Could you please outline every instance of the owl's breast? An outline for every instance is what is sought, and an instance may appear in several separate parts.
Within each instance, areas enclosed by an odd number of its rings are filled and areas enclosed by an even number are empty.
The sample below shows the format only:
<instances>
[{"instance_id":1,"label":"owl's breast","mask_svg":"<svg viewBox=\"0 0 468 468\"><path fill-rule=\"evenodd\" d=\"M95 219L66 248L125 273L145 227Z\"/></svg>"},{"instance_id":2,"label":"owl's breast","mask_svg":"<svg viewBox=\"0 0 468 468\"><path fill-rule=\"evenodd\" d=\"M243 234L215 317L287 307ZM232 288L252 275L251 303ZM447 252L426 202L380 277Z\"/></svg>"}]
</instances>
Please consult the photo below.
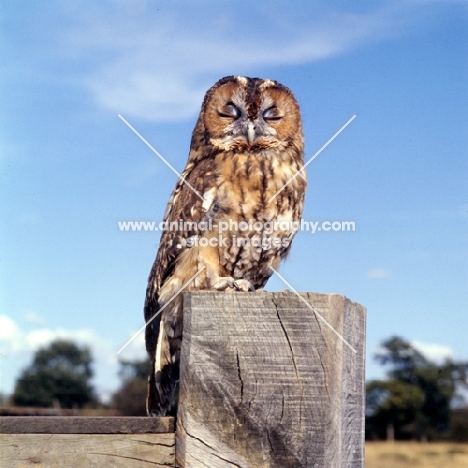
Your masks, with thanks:
<instances>
[{"instance_id":1,"label":"owl's breast","mask_svg":"<svg viewBox=\"0 0 468 468\"><path fill-rule=\"evenodd\" d=\"M207 211L207 216L213 220L218 238L220 266L224 269L226 275L250 280L257 288L263 286L271 273L265 276L265 265L269 265L276 259L283 258L289 249L296 228L295 224L300 218L302 211L303 195L294 183L284 186L300 167L296 168L289 163L281 164L275 159L256 157L246 154L242 154L229 158L224 157L220 163L219 182L216 192Z\"/></svg>"},{"instance_id":2,"label":"owl's breast","mask_svg":"<svg viewBox=\"0 0 468 468\"><path fill-rule=\"evenodd\" d=\"M246 153L222 153L217 157L218 179L215 198L210 192L210 209L213 216L223 217L228 216L238 217L260 221L270 221L277 218L286 218L297 219L302 214L302 206L306 185L305 178L302 174L298 175L302 165L297 159L287 153L278 158L266 152L266 156Z\"/></svg>"}]
</instances>

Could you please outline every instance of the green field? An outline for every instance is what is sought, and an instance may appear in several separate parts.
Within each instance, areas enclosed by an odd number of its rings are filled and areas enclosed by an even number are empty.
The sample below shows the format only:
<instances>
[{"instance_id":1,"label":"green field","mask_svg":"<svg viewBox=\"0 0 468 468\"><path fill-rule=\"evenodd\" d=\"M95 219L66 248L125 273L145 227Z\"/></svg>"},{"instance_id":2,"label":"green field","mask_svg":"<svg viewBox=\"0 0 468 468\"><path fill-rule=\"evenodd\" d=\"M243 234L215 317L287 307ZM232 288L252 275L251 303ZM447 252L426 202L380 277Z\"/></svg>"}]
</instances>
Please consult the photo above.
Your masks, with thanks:
<instances>
[{"instance_id":1,"label":"green field","mask_svg":"<svg viewBox=\"0 0 468 468\"><path fill-rule=\"evenodd\" d=\"M366 468L468 468L468 444L442 443L395 442L366 442Z\"/></svg>"}]
</instances>

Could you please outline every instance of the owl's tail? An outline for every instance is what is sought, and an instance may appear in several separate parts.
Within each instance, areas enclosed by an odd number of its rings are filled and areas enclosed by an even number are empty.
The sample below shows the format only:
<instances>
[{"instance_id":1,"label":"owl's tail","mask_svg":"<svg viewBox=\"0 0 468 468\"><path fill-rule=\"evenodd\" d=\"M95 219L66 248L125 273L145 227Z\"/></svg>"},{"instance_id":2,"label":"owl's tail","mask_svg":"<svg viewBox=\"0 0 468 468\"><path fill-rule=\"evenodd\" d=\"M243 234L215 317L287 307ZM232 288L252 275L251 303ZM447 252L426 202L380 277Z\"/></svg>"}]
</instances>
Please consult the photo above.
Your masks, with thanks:
<instances>
[{"instance_id":1,"label":"owl's tail","mask_svg":"<svg viewBox=\"0 0 468 468\"><path fill-rule=\"evenodd\" d=\"M154 358L148 381L147 412L149 416L158 416L175 415L177 404L177 398L179 378L179 361L181 340L181 336L174 336L174 330L169 322L167 322L167 317L162 316Z\"/></svg>"}]
</instances>

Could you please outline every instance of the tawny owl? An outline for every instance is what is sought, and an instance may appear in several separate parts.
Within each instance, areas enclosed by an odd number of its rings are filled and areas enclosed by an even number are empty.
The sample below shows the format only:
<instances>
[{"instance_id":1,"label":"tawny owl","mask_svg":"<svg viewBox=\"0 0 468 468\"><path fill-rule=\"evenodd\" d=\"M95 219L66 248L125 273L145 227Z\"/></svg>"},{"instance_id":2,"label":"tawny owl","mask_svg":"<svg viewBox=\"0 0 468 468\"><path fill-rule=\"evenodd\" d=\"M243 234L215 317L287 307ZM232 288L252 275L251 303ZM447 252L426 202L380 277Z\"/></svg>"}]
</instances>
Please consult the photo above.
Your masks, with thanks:
<instances>
[{"instance_id":1,"label":"tawny owl","mask_svg":"<svg viewBox=\"0 0 468 468\"><path fill-rule=\"evenodd\" d=\"M182 333L182 296L179 289L193 290L254 291L262 288L279 264L289 251L292 238L302 214L306 183L303 167L303 135L299 106L291 91L275 81L235 76L228 76L220 80L207 91L192 137L188 163L171 196L165 213L166 229L162 235L156 259L150 273L146 294L145 318L147 322L157 315L146 327L146 348L152 364L148 385L147 412L153 416L162 416L174 412Z\"/></svg>"}]
</instances>

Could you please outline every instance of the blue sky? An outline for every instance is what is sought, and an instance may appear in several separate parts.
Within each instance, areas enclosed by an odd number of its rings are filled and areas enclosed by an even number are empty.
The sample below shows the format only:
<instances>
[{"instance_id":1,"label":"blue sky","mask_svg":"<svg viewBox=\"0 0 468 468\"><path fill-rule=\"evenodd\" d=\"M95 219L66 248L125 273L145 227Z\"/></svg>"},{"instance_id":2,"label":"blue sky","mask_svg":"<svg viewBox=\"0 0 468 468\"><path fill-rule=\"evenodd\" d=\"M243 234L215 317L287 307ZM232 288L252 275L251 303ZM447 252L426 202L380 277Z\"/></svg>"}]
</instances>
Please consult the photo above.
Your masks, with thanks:
<instances>
[{"instance_id":1,"label":"blue sky","mask_svg":"<svg viewBox=\"0 0 468 468\"><path fill-rule=\"evenodd\" d=\"M404 336L433 358L468 359L466 336L468 328L468 86L468 6L466 1L297 1L233 2L202 0L188 2L172 1L66 2L4 2L0 8L1 89L0 176L0 285L1 391L10 393L21 369L29 363L35 349L60 336L90 345L95 358L95 385L102 396L118 388L117 350L143 325L142 309L147 278L159 243L158 232L119 232L117 221L160 221L177 177L122 123L119 112L180 172L186 164L191 134L205 91L222 76L233 74L275 79L294 90L303 115L307 160L353 115L358 116L308 167L309 182L303 219L314 221L355 221L356 232L299 233L280 272L297 290L343 294L367 307L367 378L380 377L383 371L371 359L381 341L394 334ZM120 354L127 359L145 356L141 335ZM267 289L274 291L286 288L279 278L271 278Z\"/></svg>"}]
</instances>

